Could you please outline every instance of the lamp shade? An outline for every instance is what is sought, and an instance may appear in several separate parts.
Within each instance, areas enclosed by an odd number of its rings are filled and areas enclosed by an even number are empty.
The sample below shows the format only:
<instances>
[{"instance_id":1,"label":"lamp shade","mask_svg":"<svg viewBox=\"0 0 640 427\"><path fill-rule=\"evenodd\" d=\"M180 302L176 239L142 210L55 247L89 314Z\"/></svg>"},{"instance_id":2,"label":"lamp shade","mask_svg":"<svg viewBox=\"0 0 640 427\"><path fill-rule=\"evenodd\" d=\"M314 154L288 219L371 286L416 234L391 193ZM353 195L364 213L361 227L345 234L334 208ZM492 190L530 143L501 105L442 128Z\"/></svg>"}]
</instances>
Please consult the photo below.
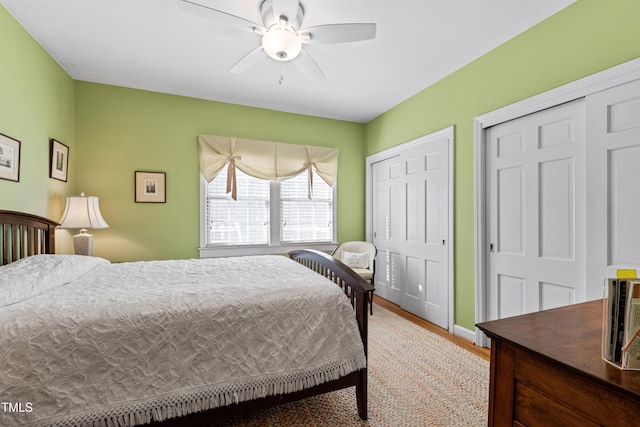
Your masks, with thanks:
<instances>
[{"instance_id":1,"label":"lamp shade","mask_svg":"<svg viewBox=\"0 0 640 427\"><path fill-rule=\"evenodd\" d=\"M99 207L99 201L98 197L92 196L86 196L81 192L81 196L67 197L65 210L60 221L60 228L69 229L69 228L84 229L93 229L108 228L109 226L102 216Z\"/></svg>"},{"instance_id":2,"label":"lamp shade","mask_svg":"<svg viewBox=\"0 0 640 427\"><path fill-rule=\"evenodd\" d=\"M302 47L302 43L298 35L292 30L277 24L269 29L263 36L262 41L262 45L265 52L272 58L278 61L289 61L294 59L300 54Z\"/></svg>"}]
</instances>

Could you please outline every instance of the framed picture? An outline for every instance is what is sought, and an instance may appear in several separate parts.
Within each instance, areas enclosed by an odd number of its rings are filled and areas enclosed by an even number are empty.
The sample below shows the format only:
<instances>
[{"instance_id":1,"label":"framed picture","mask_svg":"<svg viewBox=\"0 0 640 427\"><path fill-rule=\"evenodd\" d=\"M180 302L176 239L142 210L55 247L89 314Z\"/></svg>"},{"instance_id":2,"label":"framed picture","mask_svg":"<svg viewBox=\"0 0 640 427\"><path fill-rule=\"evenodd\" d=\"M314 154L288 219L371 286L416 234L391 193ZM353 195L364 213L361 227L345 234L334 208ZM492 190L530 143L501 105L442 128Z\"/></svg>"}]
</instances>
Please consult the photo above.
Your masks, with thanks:
<instances>
[{"instance_id":1,"label":"framed picture","mask_svg":"<svg viewBox=\"0 0 640 427\"><path fill-rule=\"evenodd\" d=\"M68 178L68 167L69 147L52 138L50 141L50 178L60 180L66 182Z\"/></svg>"},{"instance_id":2,"label":"framed picture","mask_svg":"<svg viewBox=\"0 0 640 427\"><path fill-rule=\"evenodd\" d=\"M135 203L166 203L166 173L162 172L135 171Z\"/></svg>"},{"instance_id":3,"label":"framed picture","mask_svg":"<svg viewBox=\"0 0 640 427\"><path fill-rule=\"evenodd\" d=\"M0 134L0 179L9 180L19 182L20 160L20 148L21 142L3 134Z\"/></svg>"}]
</instances>

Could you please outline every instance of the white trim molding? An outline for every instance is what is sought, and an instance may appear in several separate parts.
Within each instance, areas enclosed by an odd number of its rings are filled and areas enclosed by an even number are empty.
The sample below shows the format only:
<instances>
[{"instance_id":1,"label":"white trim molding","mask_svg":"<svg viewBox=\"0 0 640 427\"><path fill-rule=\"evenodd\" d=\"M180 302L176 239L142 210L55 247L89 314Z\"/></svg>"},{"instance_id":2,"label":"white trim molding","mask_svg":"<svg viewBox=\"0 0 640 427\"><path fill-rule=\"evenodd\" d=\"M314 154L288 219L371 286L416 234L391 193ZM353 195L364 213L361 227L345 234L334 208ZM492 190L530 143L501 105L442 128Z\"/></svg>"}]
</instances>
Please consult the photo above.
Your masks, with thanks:
<instances>
[{"instance_id":1,"label":"white trim molding","mask_svg":"<svg viewBox=\"0 0 640 427\"><path fill-rule=\"evenodd\" d=\"M474 343L476 335L474 330L471 330L463 327L459 325L455 325L453 331L454 335L458 336L467 340L470 342Z\"/></svg>"},{"instance_id":2,"label":"white trim molding","mask_svg":"<svg viewBox=\"0 0 640 427\"><path fill-rule=\"evenodd\" d=\"M329 253L331 253L337 248L337 243L314 243L316 244L306 243L308 244L290 245L284 245L280 246L276 245L270 246L263 245L229 246L203 247L199 248L200 258L207 258L258 255L284 255L291 251L299 249L313 249Z\"/></svg>"},{"instance_id":3,"label":"white trim molding","mask_svg":"<svg viewBox=\"0 0 640 427\"><path fill-rule=\"evenodd\" d=\"M474 245L474 257L475 319L477 324L487 320L486 279L486 268L488 245L486 234L485 177L486 173L485 158L485 133L487 128L502 123L585 97L597 92L640 79L640 57L630 61L559 87L499 109L474 118L474 163L475 167L474 190L474 222L475 226ZM475 343L480 346L487 347L488 341L483 333L476 328L475 337Z\"/></svg>"}]
</instances>

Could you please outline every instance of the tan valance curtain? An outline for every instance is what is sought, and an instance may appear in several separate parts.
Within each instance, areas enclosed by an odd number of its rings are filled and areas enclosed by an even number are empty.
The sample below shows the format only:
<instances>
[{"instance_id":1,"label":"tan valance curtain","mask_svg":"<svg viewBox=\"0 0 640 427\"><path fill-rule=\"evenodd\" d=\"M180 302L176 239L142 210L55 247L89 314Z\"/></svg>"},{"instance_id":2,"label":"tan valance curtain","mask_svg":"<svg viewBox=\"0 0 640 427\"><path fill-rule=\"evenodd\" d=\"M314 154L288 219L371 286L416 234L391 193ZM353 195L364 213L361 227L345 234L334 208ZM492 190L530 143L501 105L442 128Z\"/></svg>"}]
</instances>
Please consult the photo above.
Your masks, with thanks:
<instances>
[{"instance_id":1,"label":"tan valance curtain","mask_svg":"<svg viewBox=\"0 0 640 427\"><path fill-rule=\"evenodd\" d=\"M236 168L253 177L268 180L281 180L293 177L307 170L311 172L314 168L317 173L328 185L332 186L337 178L339 149L332 148L255 140L231 137L208 135L199 135L199 160L201 173L208 183L215 178L228 162L227 191L232 193L232 198L236 200ZM312 197L312 173L309 173L309 197Z\"/></svg>"}]
</instances>

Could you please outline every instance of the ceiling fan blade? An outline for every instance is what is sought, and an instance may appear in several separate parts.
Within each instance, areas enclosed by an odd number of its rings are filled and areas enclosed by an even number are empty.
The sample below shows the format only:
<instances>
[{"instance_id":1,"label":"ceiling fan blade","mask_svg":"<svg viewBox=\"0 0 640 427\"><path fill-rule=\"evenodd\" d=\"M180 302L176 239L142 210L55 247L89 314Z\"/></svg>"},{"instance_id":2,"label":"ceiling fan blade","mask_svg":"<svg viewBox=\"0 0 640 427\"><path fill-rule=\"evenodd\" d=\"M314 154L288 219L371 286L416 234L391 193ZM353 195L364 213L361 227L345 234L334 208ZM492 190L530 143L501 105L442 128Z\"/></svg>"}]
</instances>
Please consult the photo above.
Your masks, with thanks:
<instances>
[{"instance_id":1,"label":"ceiling fan blade","mask_svg":"<svg viewBox=\"0 0 640 427\"><path fill-rule=\"evenodd\" d=\"M347 23L345 24L331 24L314 26L306 28L300 31L301 36L304 39L308 38L304 43L315 44L324 44L341 43L367 40L375 38L376 32L376 23Z\"/></svg>"},{"instance_id":2,"label":"ceiling fan blade","mask_svg":"<svg viewBox=\"0 0 640 427\"><path fill-rule=\"evenodd\" d=\"M325 76L323 72L312 56L302 49L299 55L292 62L296 68L310 80L315 81L319 81L325 79Z\"/></svg>"},{"instance_id":3,"label":"ceiling fan blade","mask_svg":"<svg viewBox=\"0 0 640 427\"><path fill-rule=\"evenodd\" d=\"M272 6L276 22L279 20L280 16L286 16L291 24L295 21L298 10L299 3L298 0L272 0Z\"/></svg>"},{"instance_id":4,"label":"ceiling fan blade","mask_svg":"<svg viewBox=\"0 0 640 427\"><path fill-rule=\"evenodd\" d=\"M253 22L237 16L215 9L187 0L179 0L179 7L183 10L206 18L221 24L252 32L264 31L263 27Z\"/></svg>"},{"instance_id":5,"label":"ceiling fan blade","mask_svg":"<svg viewBox=\"0 0 640 427\"><path fill-rule=\"evenodd\" d=\"M248 53L235 64L231 68L229 71L238 74L243 73L248 70L267 57L263 50L262 45L253 50Z\"/></svg>"}]
</instances>

